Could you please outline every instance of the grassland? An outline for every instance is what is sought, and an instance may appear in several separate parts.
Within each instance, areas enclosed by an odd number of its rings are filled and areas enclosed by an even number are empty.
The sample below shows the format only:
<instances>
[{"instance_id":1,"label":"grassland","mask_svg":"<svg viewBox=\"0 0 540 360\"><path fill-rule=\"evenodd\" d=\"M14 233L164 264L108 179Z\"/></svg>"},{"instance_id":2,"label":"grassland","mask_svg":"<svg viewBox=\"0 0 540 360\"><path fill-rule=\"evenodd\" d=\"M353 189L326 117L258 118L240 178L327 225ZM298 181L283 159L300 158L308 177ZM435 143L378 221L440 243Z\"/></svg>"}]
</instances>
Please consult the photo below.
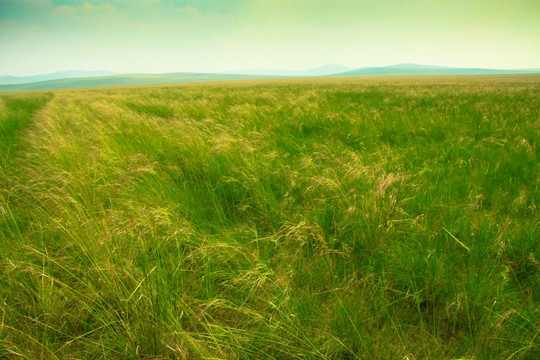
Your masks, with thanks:
<instances>
[{"instance_id":1,"label":"grassland","mask_svg":"<svg viewBox=\"0 0 540 360\"><path fill-rule=\"evenodd\" d=\"M354 78L235 82L172 86L2 94L0 100L0 358L15 359L515 359L539 359L540 283L539 215L540 76L498 77Z\"/></svg>"}]
</instances>

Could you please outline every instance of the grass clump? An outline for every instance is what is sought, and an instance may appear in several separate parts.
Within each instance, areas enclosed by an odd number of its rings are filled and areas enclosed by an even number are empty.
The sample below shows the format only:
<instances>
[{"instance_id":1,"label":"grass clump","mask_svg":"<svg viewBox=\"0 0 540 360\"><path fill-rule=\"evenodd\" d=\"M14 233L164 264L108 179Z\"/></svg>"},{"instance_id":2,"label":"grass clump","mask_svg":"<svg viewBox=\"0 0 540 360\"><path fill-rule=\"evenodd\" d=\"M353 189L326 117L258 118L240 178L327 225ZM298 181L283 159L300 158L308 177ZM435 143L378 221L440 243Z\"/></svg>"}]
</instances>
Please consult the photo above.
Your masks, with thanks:
<instances>
[{"instance_id":1,"label":"grass clump","mask_svg":"<svg viewBox=\"0 0 540 360\"><path fill-rule=\"evenodd\" d=\"M532 359L539 355L538 338L539 271L538 212L538 77L515 77L341 79L223 83L172 87L88 90L57 93L19 136L18 149L4 166L0 263L0 358L42 358L315 359L462 358ZM4 117L16 110L6 105L0 108Z\"/></svg>"}]
</instances>

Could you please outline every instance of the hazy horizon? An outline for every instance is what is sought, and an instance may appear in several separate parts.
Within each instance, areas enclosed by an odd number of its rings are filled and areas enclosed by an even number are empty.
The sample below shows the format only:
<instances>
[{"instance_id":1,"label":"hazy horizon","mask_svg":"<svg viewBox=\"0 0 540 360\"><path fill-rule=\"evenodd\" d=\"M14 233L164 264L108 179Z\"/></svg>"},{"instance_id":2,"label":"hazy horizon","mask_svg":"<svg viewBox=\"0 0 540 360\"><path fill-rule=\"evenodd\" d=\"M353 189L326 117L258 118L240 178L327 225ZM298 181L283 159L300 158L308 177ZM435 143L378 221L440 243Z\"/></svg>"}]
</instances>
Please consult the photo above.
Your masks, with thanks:
<instances>
[{"instance_id":1,"label":"hazy horizon","mask_svg":"<svg viewBox=\"0 0 540 360\"><path fill-rule=\"evenodd\" d=\"M68 69L50 72L24 75L0 74L0 77L7 77L22 78L37 77L49 75L69 73L81 73L74 76L77 77L80 75L84 77L107 76L138 74L159 75L179 73L222 74L266 75L272 74L261 74L266 71L275 71L277 76L286 76L288 71L290 74L297 73L306 72L331 65L343 65L334 63L332 64L326 64L312 68L306 69L288 69L266 68L260 68L218 71L202 71L198 72L180 71L158 72L117 72L104 69L94 69L90 70L84 69ZM399 64L391 64L372 66L364 66L357 68L351 68L347 70L335 72L331 72L328 74L338 74L342 72L373 68L389 68L395 66L403 65L424 66L428 69L431 67L436 67L454 69L462 69L466 70L474 67L448 67L444 65L432 64L401 63ZM515 70L520 71L534 70L535 72L540 70L540 68L509 68L505 69L497 68L477 68L479 69L509 71ZM279 72L285 73L280 75Z\"/></svg>"},{"instance_id":2,"label":"hazy horizon","mask_svg":"<svg viewBox=\"0 0 540 360\"><path fill-rule=\"evenodd\" d=\"M454 1L422 0L401 1L391 0L375 1L331 0L232 0L227 2L216 0L86 0L0 0L0 75L27 76L64 71L108 71L117 73L222 72L263 69L306 70L330 64L340 64L350 68L375 67L407 63L466 68L533 69L540 67L540 27L537 18L540 13L540 2L533 0Z\"/></svg>"}]
</instances>

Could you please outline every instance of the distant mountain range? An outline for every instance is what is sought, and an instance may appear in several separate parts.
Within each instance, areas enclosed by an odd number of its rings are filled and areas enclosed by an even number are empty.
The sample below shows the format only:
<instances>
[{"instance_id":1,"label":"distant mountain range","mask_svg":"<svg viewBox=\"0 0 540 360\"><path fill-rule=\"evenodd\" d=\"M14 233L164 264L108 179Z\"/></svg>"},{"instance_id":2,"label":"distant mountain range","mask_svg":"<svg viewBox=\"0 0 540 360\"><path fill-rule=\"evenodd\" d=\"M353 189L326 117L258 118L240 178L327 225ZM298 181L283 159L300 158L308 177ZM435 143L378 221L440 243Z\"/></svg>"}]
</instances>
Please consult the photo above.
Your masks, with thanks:
<instances>
[{"instance_id":1,"label":"distant mountain range","mask_svg":"<svg viewBox=\"0 0 540 360\"><path fill-rule=\"evenodd\" d=\"M212 81L272 78L283 77L310 77L333 76L368 76L403 75L478 75L527 74L540 74L540 69L517 69L511 70L476 68L460 68L412 64L406 63L381 67L365 67L357 69L352 69L339 64L330 64L309 70L297 71L270 69L247 70L225 73L177 73L155 74L117 74L105 71L70 71L24 77L0 76L0 92L15 91L38 90L98 87L140 85Z\"/></svg>"},{"instance_id":2,"label":"distant mountain range","mask_svg":"<svg viewBox=\"0 0 540 360\"><path fill-rule=\"evenodd\" d=\"M340 64L328 64L323 66L307 70L293 70L271 69L260 69L242 70L226 73L233 74L246 74L253 75L276 76L290 76L294 77L317 76L324 76L342 73L353 70L353 69Z\"/></svg>"}]
</instances>

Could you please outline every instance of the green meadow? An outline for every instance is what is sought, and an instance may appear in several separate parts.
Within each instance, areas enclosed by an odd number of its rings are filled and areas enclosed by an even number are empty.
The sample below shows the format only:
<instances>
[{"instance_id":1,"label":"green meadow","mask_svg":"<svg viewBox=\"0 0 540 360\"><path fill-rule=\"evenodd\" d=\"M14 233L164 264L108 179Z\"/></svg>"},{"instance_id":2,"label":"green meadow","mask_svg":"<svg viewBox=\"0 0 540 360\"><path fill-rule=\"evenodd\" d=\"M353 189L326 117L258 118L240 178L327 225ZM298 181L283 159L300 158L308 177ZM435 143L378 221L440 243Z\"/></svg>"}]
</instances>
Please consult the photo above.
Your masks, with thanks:
<instances>
[{"instance_id":1,"label":"green meadow","mask_svg":"<svg viewBox=\"0 0 540 360\"><path fill-rule=\"evenodd\" d=\"M230 81L160 86L64 90L0 94L0 359L540 359L540 246L538 205L540 201L540 76L384 77Z\"/></svg>"}]
</instances>

